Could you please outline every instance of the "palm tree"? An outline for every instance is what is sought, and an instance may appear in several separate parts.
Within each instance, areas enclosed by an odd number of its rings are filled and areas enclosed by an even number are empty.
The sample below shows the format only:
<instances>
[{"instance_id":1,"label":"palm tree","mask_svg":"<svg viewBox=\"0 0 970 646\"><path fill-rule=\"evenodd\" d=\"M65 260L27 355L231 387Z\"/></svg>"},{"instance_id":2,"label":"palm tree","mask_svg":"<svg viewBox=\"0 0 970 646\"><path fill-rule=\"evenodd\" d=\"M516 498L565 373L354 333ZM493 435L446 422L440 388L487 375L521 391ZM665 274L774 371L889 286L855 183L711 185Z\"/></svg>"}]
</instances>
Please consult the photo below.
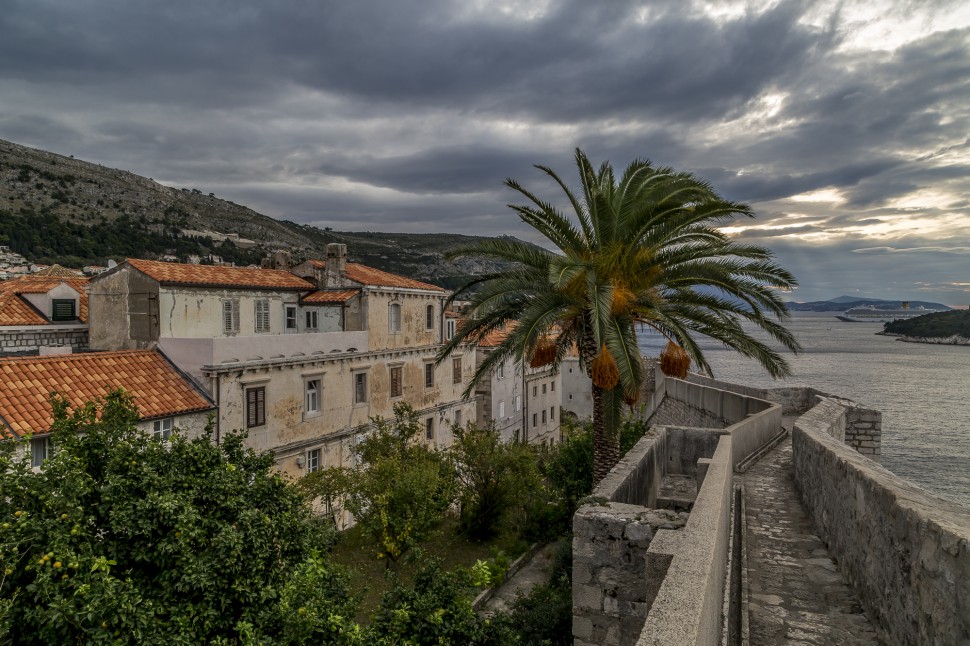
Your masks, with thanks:
<instances>
[{"instance_id":1,"label":"palm tree","mask_svg":"<svg viewBox=\"0 0 970 646\"><path fill-rule=\"evenodd\" d=\"M592 379L594 442L594 482L599 482L619 458L617 422L623 403L635 404L643 379L643 365L637 343L637 328L648 325L669 339L661 364L684 374L691 361L704 373L713 374L694 335L708 336L758 361L775 378L790 374L789 364L776 350L748 333L741 324L747 320L790 351L797 352L800 346L783 324L789 313L778 292L795 287L796 278L773 261L768 249L732 241L716 226L738 216L753 216L749 205L723 200L707 182L692 175L638 159L629 165L618 182L608 161L595 170L582 150L575 150L581 191L576 195L550 167L535 166L560 186L572 211L573 218L509 178L505 184L525 197L530 205L509 205L522 220L541 233L555 252L511 238L490 239L453 251L452 256L474 255L514 262L511 268L479 277L460 288L451 299L467 297L471 304L465 320L438 356L441 361L462 343L475 342L494 330L508 330L504 340L477 368L466 397L478 381L511 356L533 367L558 364L574 345L579 349L580 366Z\"/></svg>"}]
</instances>

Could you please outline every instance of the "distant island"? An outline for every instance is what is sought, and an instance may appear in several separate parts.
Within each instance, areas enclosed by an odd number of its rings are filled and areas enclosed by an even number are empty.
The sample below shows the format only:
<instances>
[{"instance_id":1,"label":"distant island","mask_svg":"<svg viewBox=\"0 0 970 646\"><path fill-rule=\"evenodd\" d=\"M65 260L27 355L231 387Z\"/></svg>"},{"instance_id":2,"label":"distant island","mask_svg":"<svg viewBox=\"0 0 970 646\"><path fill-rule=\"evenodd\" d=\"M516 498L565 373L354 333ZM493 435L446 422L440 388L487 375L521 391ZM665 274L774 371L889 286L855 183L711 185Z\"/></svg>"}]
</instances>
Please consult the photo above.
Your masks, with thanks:
<instances>
[{"instance_id":1,"label":"distant island","mask_svg":"<svg viewBox=\"0 0 970 646\"><path fill-rule=\"evenodd\" d=\"M899 320L885 324L883 334L893 336L898 336L901 341L936 344L959 345L970 345L970 310L955 310L924 315L905 320Z\"/></svg>"},{"instance_id":2,"label":"distant island","mask_svg":"<svg viewBox=\"0 0 970 646\"><path fill-rule=\"evenodd\" d=\"M790 311L813 312L840 312L857 307L873 307L877 309L898 309L903 307L904 300L888 300L850 296L843 295L826 301L816 301L801 303L788 301L787 305ZM911 309L943 310L951 310L948 306L938 303L911 300L906 302Z\"/></svg>"}]
</instances>

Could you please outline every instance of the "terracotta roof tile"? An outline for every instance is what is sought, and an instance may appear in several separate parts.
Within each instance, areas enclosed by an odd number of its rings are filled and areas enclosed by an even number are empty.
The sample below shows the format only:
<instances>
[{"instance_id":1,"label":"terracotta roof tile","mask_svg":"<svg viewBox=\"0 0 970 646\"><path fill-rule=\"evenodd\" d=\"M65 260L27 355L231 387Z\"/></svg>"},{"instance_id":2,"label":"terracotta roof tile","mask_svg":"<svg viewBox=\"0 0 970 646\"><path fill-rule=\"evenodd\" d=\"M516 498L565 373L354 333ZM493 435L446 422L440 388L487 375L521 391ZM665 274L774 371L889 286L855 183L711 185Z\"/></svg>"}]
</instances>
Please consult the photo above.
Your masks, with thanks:
<instances>
[{"instance_id":1,"label":"terracotta roof tile","mask_svg":"<svg viewBox=\"0 0 970 646\"><path fill-rule=\"evenodd\" d=\"M62 283L67 284L80 294L77 316L81 322L87 322L88 308L88 298L85 288L89 279L81 277L61 277L28 275L0 282L0 326L48 325L52 323L19 295L24 294L39 294L46 293Z\"/></svg>"},{"instance_id":2,"label":"terracotta roof tile","mask_svg":"<svg viewBox=\"0 0 970 646\"><path fill-rule=\"evenodd\" d=\"M131 394L142 418L155 418L214 409L213 405L156 350L129 351L84 353L41 357L23 357L0 359L0 417L16 435L47 432L52 420L52 410L49 400L51 392L58 392L75 407L122 387Z\"/></svg>"},{"instance_id":3,"label":"terracotta roof tile","mask_svg":"<svg viewBox=\"0 0 970 646\"><path fill-rule=\"evenodd\" d=\"M513 324L508 324L505 327L493 330L488 333L478 341L478 346L484 348L497 347L506 339L511 331Z\"/></svg>"},{"instance_id":4,"label":"terracotta roof tile","mask_svg":"<svg viewBox=\"0 0 970 646\"><path fill-rule=\"evenodd\" d=\"M363 285L386 287L392 287L427 290L442 292L446 291L440 287L360 264L348 262L346 266L346 277ZM310 260L311 265L320 270L326 266L325 260Z\"/></svg>"},{"instance_id":5,"label":"terracotta roof tile","mask_svg":"<svg viewBox=\"0 0 970 646\"><path fill-rule=\"evenodd\" d=\"M131 266L161 283L169 285L182 285L286 290L299 291L309 291L315 289L315 285L287 271L270 269L214 266L163 262L134 259L125 261Z\"/></svg>"},{"instance_id":6,"label":"terracotta roof tile","mask_svg":"<svg viewBox=\"0 0 970 646\"><path fill-rule=\"evenodd\" d=\"M361 289L347 289L345 290L319 290L305 296L300 301L304 303L314 303L318 304L333 303L344 303L361 293Z\"/></svg>"},{"instance_id":7,"label":"terracotta roof tile","mask_svg":"<svg viewBox=\"0 0 970 646\"><path fill-rule=\"evenodd\" d=\"M32 274L35 276L58 277L81 277L83 276L82 272L64 267L58 264L54 264L39 271Z\"/></svg>"}]
</instances>

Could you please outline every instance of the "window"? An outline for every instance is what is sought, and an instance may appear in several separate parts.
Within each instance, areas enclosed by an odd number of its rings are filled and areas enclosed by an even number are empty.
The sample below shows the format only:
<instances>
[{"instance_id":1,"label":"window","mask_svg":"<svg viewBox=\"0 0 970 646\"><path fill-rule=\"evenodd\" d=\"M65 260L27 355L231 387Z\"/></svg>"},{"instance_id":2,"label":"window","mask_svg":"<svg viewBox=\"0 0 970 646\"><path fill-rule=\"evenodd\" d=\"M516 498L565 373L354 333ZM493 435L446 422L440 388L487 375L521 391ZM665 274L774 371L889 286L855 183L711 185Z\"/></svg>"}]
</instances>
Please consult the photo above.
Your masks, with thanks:
<instances>
[{"instance_id":1,"label":"window","mask_svg":"<svg viewBox=\"0 0 970 646\"><path fill-rule=\"evenodd\" d=\"M269 301L266 299L259 299L255 301L255 333L266 333L270 331L270 314Z\"/></svg>"},{"instance_id":2,"label":"window","mask_svg":"<svg viewBox=\"0 0 970 646\"><path fill-rule=\"evenodd\" d=\"M367 403L367 374L363 372L354 373L354 403Z\"/></svg>"},{"instance_id":3,"label":"window","mask_svg":"<svg viewBox=\"0 0 970 646\"><path fill-rule=\"evenodd\" d=\"M401 305L398 303L391 303L389 306L389 331L392 333L397 333L401 331Z\"/></svg>"},{"instance_id":4,"label":"window","mask_svg":"<svg viewBox=\"0 0 970 646\"><path fill-rule=\"evenodd\" d=\"M246 389L246 422L247 428L259 427L265 425L265 387L259 387Z\"/></svg>"},{"instance_id":5,"label":"window","mask_svg":"<svg viewBox=\"0 0 970 646\"><path fill-rule=\"evenodd\" d=\"M541 412L542 424L546 424L547 422L547 414L545 410L544 410Z\"/></svg>"},{"instance_id":6,"label":"window","mask_svg":"<svg viewBox=\"0 0 970 646\"><path fill-rule=\"evenodd\" d=\"M550 420L555 420L554 407L550 407L549 412L549 416Z\"/></svg>"},{"instance_id":7,"label":"window","mask_svg":"<svg viewBox=\"0 0 970 646\"><path fill-rule=\"evenodd\" d=\"M313 379L305 381L305 413L316 413L320 411L320 379Z\"/></svg>"},{"instance_id":8,"label":"window","mask_svg":"<svg viewBox=\"0 0 970 646\"><path fill-rule=\"evenodd\" d=\"M430 330L434 330L435 314L435 309L434 305L428 305L426 309L426 329Z\"/></svg>"},{"instance_id":9,"label":"window","mask_svg":"<svg viewBox=\"0 0 970 646\"><path fill-rule=\"evenodd\" d=\"M571 400L573 399L573 395L571 393L568 395L568 399Z\"/></svg>"},{"instance_id":10,"label":"window","mask_svg":"<svg viewBox=\"0 0 970 646\"><path fill-rule=\"evenodd\" d=\"M41 438L31 439L30 443L31 449L31 463L32 467L40 467L45 460L53 456L52 446L48 438Z\"/></svg>"},{"instance_id":11,"label":"window","mask_svg":"<svg viewBox=\"0 0 970 646\"><path fill-rule=\"evenodd\" d=\"M498 366L497 373L497 377L500 379L504 378L505 374L504 365L504 363Z\"/></svg>"},{"instance_id":12,"label":"window","mask_svg":"<svg viewBox=\"0 0 970 646\"><path fill-rule=\"evenodd\" d=\"M517 412L521 410L522 401L521 396L522 395L516 395L514 401L514 410Z\"/></svg>"},{"instance_id":13,"label":"window","mask_svg":"<svg viewBox=\"0 0 970 646\"><path fill-rule=\"evenodd\" d=\"M403 368L400 366L390 367L390 397L401 397L403 390Z\"/></svg>"},{"instance_id":14,"label":"window","mask_svg":"<svg viewBox=\"0 0 970 646\"><path fill-rule=\"evenodd\" d=\"M298 328L297 323L297 305L285 305L285 324L284 328L286 332L296 332Z\"/></svg>"},{"instance_id":15,"label":"window","mask_svg":"<svg viewBox=\"0 0 970 646\"><path fill-rule=\"evenodd\" d=\"M462 381L462 360L459 356L453 359L453 384L460 384Z\"/></svg>"},{"instance_id":16,"label":"window","mask_svg":"<svg viewBox=\"0 0 970 646\"><path fill-rule=\"evenodd\" d=\"M506 401L502 400L499 402L498 409L498 417L502 419L505 415L505 402Z\"/></svg>"},{"instance_id":17,"label":"window","mask_svg":"<svg viewBox=\"0 0 970 646\"><path fill-rule=\"evenodd\" d=\"M463 421L462 416L462 411L460 410L456 410L454 416L454 423L455 425L460 427L461 426Z\"/></svg>"},{"instance_id":18,"label":"window","mask_svg":"<svg viewBox=\"0 0 970 646\"><path fill-rule=\"evenodd\" d=\"M321 449L315 449L307 452L306 461L307 472L310 473L318 471L320 466Z\"/></svg>"},{"instance_id":19,"label":"window","mask_svg":"<svg viewBox=\"0 0 970 646\"><path fill-rule=\"evenodd\" d=\"M547 390L547 386L544 382L544 384L542 384L542 394L546 394Z\"/></svg>"},{"instance_id":20,"label":"window","mask_svg":"<svg viewBox=\"0 0 970 646\"><path fill-rule=\"evenodd\" d=\"M238 299L228 299L222 301L223 331L226 334L234 334L239 332L239 303Z\"/></svg>"},{"instance_id":21,"label":"window","mask_svg":"<svg viewBox=\"0 0 970 646\"><path fill-rule=\"evenodd\" d=\"M305 310L305 328L308 330L317 330L319 326L318 317L318 311L314 309L315 310Z\"/></svg>"},{"instance_id":22,"label":"window","mask_svg":"<svg viewBox=\"0 0 970 646\"><path fill-rule=\"evenodd\" d=\"M551 392L555 392L555 382L553 381L551 382L550 383L550 390Z\"/></svg>"},{"instance_id":23,"label":"window","mask_svg":"<svg viewBox=\"0 0 970 646\"><path fill-rule=\"evenodd\" d=\"M427 363L424 365L425 373L425 387L430 388L434 387L434 363Z\"/></svg>"},{"instance_id":24,"label":"window","mask_svg":"<svg viewBox=\"0 0 970 646\"><path fill-rule=\"evenodd\" d=\"M537 387L535 384L533 387L533 397L536 397L537 395Z\"/></svg>"},{"instance_id":25,"label":"window","mask_svg":"<svg viewBox=\"0 0 970 646\"><path fill-rule=\"evenodd\" d=\"M533 427L535 429L538 425L538 417L537 413L533 413L532 417Z\"/></svg>"},{"instance_id":26,"label":"window","mask_svg":"<svg viewBox=\"0 0 970 646\"><path fill-rule=\"evenodd\" d=\"M434 421L433 417L430 417L425 420L426 436L427 441L434 440Z\"/></svg>"},{"instance_id":27,"label":"window","mask_svg":"<svg viewBox=\"0 0 970 646\"><path fill-rule=\"evenodd\" d=\"M72 321L76 319L76 303L74 299L52 299L52 312L51 321Z\"/></svg>"},{"instance_id":28,"label":"window","mask_svg":"<svg viewBox=\"0 0 970 646\"><path fill-rule=\"evenodd\" d=\"M166 440L170 438L173 430L173 418L164 418L166 419L156 420L153 424L153 434L155 438L162 440Z\"/></svg>"},{"instance_id":29,"label":"window","mask_svg":"<svg viewBox=\"0 0 970 646\"><path fill-rule=\"evenodd\" d=\"M520 429L516 429L514 432L514 441L519 443L520 439Z\"/></svg>"},{"instance_id":30,"label":"window","mask_svg":"<svg viewBox=\"0 0 970 646\"><path fill-rule=\"evenodd\" d=\"M449 318L446 323L446 339L449 340L454 337L456 328L455 320Z\"/></svg>"}]
</instances>

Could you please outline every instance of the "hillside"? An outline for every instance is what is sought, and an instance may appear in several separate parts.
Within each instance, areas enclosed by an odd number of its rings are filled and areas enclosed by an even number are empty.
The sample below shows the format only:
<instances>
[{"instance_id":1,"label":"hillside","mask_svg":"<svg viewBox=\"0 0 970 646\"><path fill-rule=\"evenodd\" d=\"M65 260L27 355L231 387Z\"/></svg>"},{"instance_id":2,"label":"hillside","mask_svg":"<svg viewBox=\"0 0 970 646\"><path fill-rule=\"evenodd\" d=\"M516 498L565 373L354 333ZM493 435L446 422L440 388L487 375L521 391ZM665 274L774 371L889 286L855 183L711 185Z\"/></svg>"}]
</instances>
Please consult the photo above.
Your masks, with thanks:
<instances>
[{"instance_id":1,"label":"hillside","mask_svg":"<svg viewBox=\"0 0 970 646\"><path fill-rule=\"evenodd\" d=\"M946 338L956 336L970 339L970 310L953 310L953 311L934 313L903 320L899 320L885 324L884 332L892 334L908 337L931 338Z\"/></svg>"},{"instance_id":2,"label":"hillside","mask_svg":"<svg viewBox=\"0 0 970 646\"><path fill-rule=\"evenodd\" d=\"M790 311L823 312L841 312L856 307L870 306L879 309L898 309L902 307L903 301L894 301L870 298L842 296L829 300L800 303L796 302L788 302L787 305ZM949 310L948 306L938 303L919 301L909 301L910 307L914 309L922 307L931 310Z\"/></svg>"},{"instance_id":3,"label":"hillside","mask_svg":"<svg viewBox=\"0 0 970 646\"><path fill-rule=\"evenodd\" d=\"M132 257L155 258L165 255L180 257L216 255L239 264L255 263L269 251L286 248L298 259L322 256L327 242L346 242L351 260L452 288L470 276L498 269L503 263L470 259L444 261L444 252L482 238L453 234L397 234L324 231L314 227L270 218L246 207L191 188L172 188L135 174L0 140L0 245L6 245L33 261L76 267ZM239 244L223 239L227 233L256 242ZM204 232L222 234L207 238Z\"/></svg>"}]
</instances>

